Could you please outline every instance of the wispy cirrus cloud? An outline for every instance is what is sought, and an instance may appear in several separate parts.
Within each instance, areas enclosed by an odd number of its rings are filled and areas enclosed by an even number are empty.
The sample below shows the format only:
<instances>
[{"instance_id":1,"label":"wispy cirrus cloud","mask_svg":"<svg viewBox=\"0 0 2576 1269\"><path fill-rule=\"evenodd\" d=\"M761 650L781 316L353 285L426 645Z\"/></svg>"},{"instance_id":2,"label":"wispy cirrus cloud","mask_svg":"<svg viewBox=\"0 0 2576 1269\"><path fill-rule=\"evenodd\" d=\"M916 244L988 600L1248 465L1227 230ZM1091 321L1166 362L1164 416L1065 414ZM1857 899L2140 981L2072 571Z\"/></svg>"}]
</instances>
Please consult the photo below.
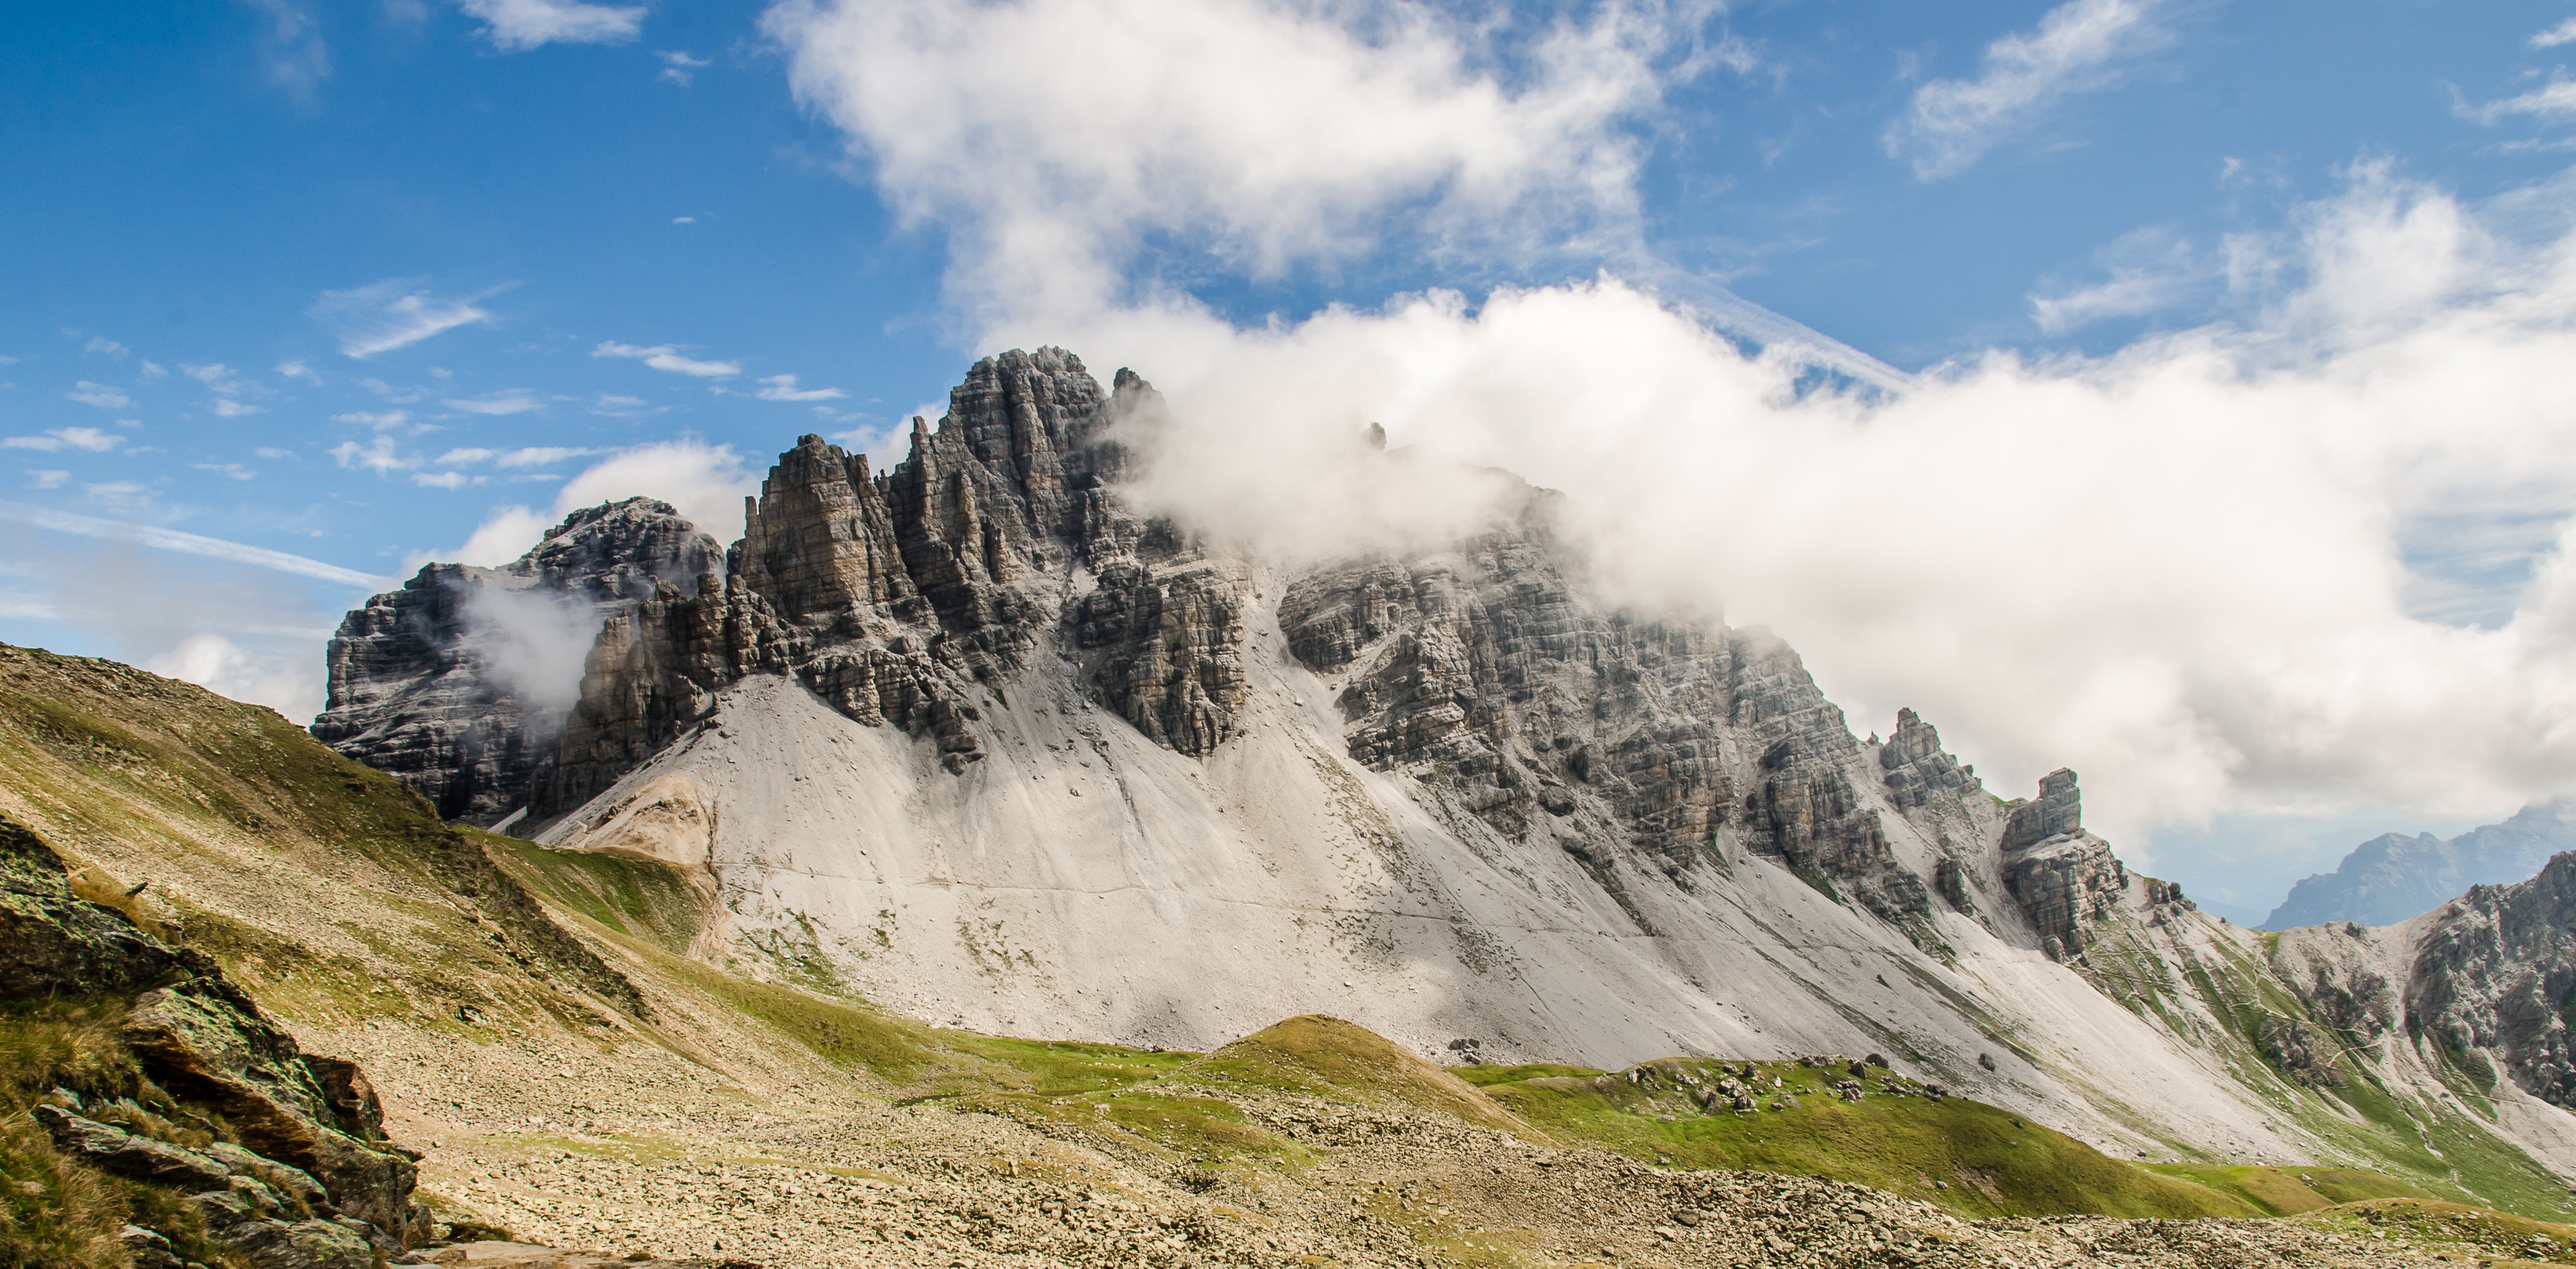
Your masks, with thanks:
<instances>
[{"instance_id":1,"label":"wispy cirrus cloud","mask_svg":"<svg viewBox=\"0 0 2576 1269\"><path fill-rule=\"evenodd\" d=\"M458 7L484 24L483 36L503 52L522 52L551 43L623 43L635 39L646 10L641 6L606 5L572 0L458 0Z\"/></svg>"},{"instance_id":2,"label":"wispy cirrus cloud","mask_svg":"<svg viewBox=\"0 0 2576 1269\"><path fill-rule=\"evenodd\" d=\"M654 369L702 378L724 378L738 375L741 370L739 362L695 359L680 354L673 345L637 346L614 341L603 341L591 352L594 357L639 360Z\"/></svg>"},{"instance_id":3,"label":"wispy cirrus cloud","mask_svg":"<svg viewBox=\"0 0 2576 1269\"><path fill-rule=\"evenodd\" d=\"M422 287L419 278L394 278L343 291L324 291L308 313L334 331L343 354L357 360L416 344L454 328L492 321L492 315L476 303L493 292L465 299L440 298Z\"/></svg>"},{"instance_id":4,"label":"wispy cirrus cloud","mask_svg":"<svg viewBox=\"0 0 2576 1269\"><path fill-rule=\"evenodd\" d=\"M270 80L298 98L308 97L314 88L331 74L332 64L328 46L322 36L318 20L309 12L288 0L243 0L269 20L259 44L259 54Z\"/></svg>"},{"instance_id":5,"label":"wispy cirrus cloud","mask_svg":"<svg viewBox=\"0 0 2576 1269\"><path fill-rule=\"evenodd\" d=\"M150 548L235 562L286 573L370 589L380 587L386 579L328 563L265 548L151 526L116 521L0 501L0 518L64 533L100 538L125 539ZM141 491L140 485L91 486L92 492L104 498L130 496Z\"/></svg>"},{"instance_id":6,"label":"wispy cirrus cloud","mask_svg":"<svg viewBox=\"0 0 2576 1269\"><path fill-rule=\"evenodd\" d=\"M434 466L448 467L487 464L507 469L517 469L550 465L570 458L590 456L605 451L578 447L525 447L510 449L472 447L451 449L432 461Z\"/></svg>"},{"instance_id":7,"label":"wispy cirrus cloud","mask_svg":"<svg viewBox=\"0 0 2576 1269\"><path fill-rule=\"evenodd\" d=\"M684 51L662 51L658 55L666 64L659 76L662 80L684 87L692 84L694 71L712 64L709 59L696 58Z\"/></svg>"},{"instance_id":8,"label":"wispy cirrus cloud","mask_svg":"<svg viewBox=\"0 0 2576 1269\"><path fill-rule=\"evenodd\" d=\"M68 399L102 409L126 409L135 403L123 390L115 387L83 380L77 382L74 389L64 394Z\"/></svg>"},{"instance_id":9,"label":"wispy cirrus cloud","mask_svg":"<svg viewBox=\"0 0 2576 1269\"><path fill-rule=\"evenodd\" d=\"M2455 98L2453 109L2454 115L2486 125L2493 125L2508 117L2521 116L2559 120L2576 119L2576 80L2555 77L2551 82L2537 89L2508 98L2472 106L2463 98Z\"/></svg>"},{"instance_id":10,"label":"wispy cirrus cloud","mask_svg":"<svg viewBox=\"0 0 2576 1269\"><path fill-rule=\"evenodd\" d=\"M341 468L370 470L381 476L414 468L421 464L417 457L397 453L394 438L380 434L364 447L354 441L344 442L329 452Z\"/></svg>"},{"instance_id":11,"label":"wispy cirrus cloud","mask_svg":"<svg viewBox=\"0 0 2576 1269\"><path fill-rule=\"evenodd\" d=\"M46 430L39 435L0 437L0 448L24 449L45 452L72 450L107 452L115 449L124 442L122 437L94 427L68 427Z\"/></svg>"},{"instance_id":12,"label":"wispy cirrus cloud","mask_svg":"<svg viewBox=\"0 0 2576 1269\"><path fill-rule=\"evenodd\" d=\"M845 398L849 394L838 388L822 388L806 389L798 387L798 376L791 374L781 374L762 378L758 382L763 385L752 395L762 400L788 402L813 402Z\"/></svg>"},{"instance_id":13,"label":"wispy cirrus cloud","mask_svg":"<svg viewBox=\"0 0 2576 1269\"><path fill-rule=\"evenodd\" d=\"M535 394L525 389L506 389L474 397L442 399L442 404L452 409L485 416L506 416L536 411L544 408L545 402Z\"/></svg>"},{"instance_id":14,"label":"wispy cirrus cloud","mask_svg":"<svg viewBox=\"0 0 2576 1269\"><path fill-rule=\"evenodd\" d=\"M1978 78L1933 80L1917 89L1906 112L1882 136L1889 155L1909 161L1919 180L1930 181L1958 175L1995 146L2023 133L2069 97L2115 85L2132 60L2172 43L2172 33L2155 21L2165 0L2070 0L2044 14L2035 30L2006 35L1985 48Z\"/></svg>"},{"instance_id":15,"label":"wispy cirrus cloud","mask_svg":"<svg viewBox=\"0 0 2576 1269\"><path fill-rule=\"evenodd\" d=\"M2576 42L2576 17L2572 17L2556 26L2532 35L2527 42L2534 48L2549 48Z\"/></svg>"}]
</instances>

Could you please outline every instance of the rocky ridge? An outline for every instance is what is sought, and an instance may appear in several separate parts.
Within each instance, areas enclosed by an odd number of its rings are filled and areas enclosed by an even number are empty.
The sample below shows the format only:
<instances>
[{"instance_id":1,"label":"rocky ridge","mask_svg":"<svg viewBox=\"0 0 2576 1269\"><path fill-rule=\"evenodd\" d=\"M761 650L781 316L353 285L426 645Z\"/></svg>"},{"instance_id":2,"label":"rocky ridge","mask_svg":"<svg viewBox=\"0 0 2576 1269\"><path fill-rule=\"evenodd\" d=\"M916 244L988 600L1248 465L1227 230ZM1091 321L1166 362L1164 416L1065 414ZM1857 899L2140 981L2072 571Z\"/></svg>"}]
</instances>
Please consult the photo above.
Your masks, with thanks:
<instances>
[{"instance_id":1,"label":"rocky ridge","mask_svg":"<svg viewBox=\"0 0 2576 1269\"><path fill-rule=\"evenodd\" d=\"M2342 860L2335 871L2302 878L2261 926L2275 930L2351 920L2367 925L2392 925L2433 909L2473 886L2517 882L2532 878L2553 855L2576 847L2576 822L2566 804L2529 805L2506 821L2479 827L2445 841L2427 833L2412 837L2391 833L2364 842Z\"/></svg>"}]
</instances>

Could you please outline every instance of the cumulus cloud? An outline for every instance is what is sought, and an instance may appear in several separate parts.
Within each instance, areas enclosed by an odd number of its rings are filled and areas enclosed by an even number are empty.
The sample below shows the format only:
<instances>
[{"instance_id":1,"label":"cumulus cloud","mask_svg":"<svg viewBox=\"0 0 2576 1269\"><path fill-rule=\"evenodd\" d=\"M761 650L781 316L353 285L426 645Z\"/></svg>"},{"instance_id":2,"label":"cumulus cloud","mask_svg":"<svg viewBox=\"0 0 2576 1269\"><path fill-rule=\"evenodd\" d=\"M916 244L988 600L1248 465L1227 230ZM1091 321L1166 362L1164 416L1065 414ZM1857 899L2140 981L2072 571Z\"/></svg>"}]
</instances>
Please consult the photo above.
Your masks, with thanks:
<instances>
[{"instance_id":1,"label":"cumulus cloud","mask_svg":"<svg viewBox=\"0 0 2576 1269\"><path fill-rule=\"evenodd\" d=\"M221 633L193 633L168 651L143 659L141 669L196 684L231 699L269 706L290 720L307 720L318 714L325 703L324 670L319 660L310 656L286 656L246 649Z\"/></svg>"},{"instance_id":2,"label":"cumulus cloud","mask_svg":"<svg viewBox=\"0 0 2576 1269\"><path fill-rule=\"evenodd\" d=\"M2528 43L2533 47L2538 48L2556 47L2576 41L2576 17L2572 17L2558 25L2530 36Z\"/></svg>"},{"instance_id":3,"label":"cumulus cloud","mask_svg":"<svg viewBox=\"0 0 2576 1269\"><path fill-rule=\"evenodd\" d=\"M484 23L483 34L496 48L506 52L528 51L550 43L624 43L636 38L645 10L642 6L605 5L571 0L456 0L462 11Z\"/></svg>"},{"instance_id":4,"label":"cumulus cloud","mask_svg":"<svg viewBox=\"0 0 2576 1269\"><path fill-rule=\"evenodd\" d=\"M795 94L841 127L905 217L939 222L952 234L952 285L961 300L1047 315L1079 313L1126 289L1120 272L1150 236L1185 240L1253 274L1278 274L1299 261L1348 259L1380 245L1402 225L1429 250L1559 251L1590 238L1629 236L1636 212L1637 124L1659 108L1665 76L1697 73L1675 59L1693 31L1690 22L1618 3L1597 4L1546 26L1511 49L1521 72L1507 75L1479 60L1492 31L1471 29L1428 5L1334 6L1250 0L784 0L764 17L764 29L787 50Z\"/></svg>"},{"instance_id":5,"label":"cumulus cloud","mask_svg":"<svg viewBox=\"0 0 2576 1269\"><path fill-rule=\"evenodd\" d=\"M715 378L733 377L741 372L738 362L693 359L682 355L671 345L639 346L604 340L592 352L593 357L635 359L654 369L696 377Z\"/></svg>"},{"instance_id":6,"label":"cumulus cloud","mask_svg":"<svg viewBox=\"0 0 2576 1269\"><path fill-rule=\"evenodd\" d=\"M809 402L842 399L848 394L839 388L802 389L798 387L798 376L791 374L781 374L760 379L762 386L753 394L759 399L772 401L795 402Z\"/></svg>"},{"instance_id":7,"label":"cumulus cloud","mask_svg":"<svg viewBox=\"0 0 2576 1269\"><path fill-rule=\"evenodd\" d=\"M516 505L496 508L460 548L420 552L407 558L407 569L435 559L494 567L514 560L540 540L544 531L573 510L634 496L651 496L669 503L703 532L729 543L743 534L743 498L757 489L757 478L734 448L684 439L647 444L617 451L567 481L557 493L551 514ZM480 456L465 461L521 459L521 466L598 451L552 451L555 457L535 458L550 451L457 451Z\"/></svg>"},{"instance_id":8,"label":"cumulus cloud","mask_svg":"<svg viewBox=\"0 0 2576 1269\"><path fill-rule=\"evenodd\" d=\"M1170 395L1170 419L1145 425L1141 499L1216 533L1283 554L1323 554L1384 536L1436 532L1483 507L1489 488L1437 475L1491 463L1565 491L1606 591L1651 609L1767 625L1786 635L1864 730L1912 704L2010 794L2060 763L2085 771L2089 805L2104 828L2126 835L2211 813L2400 803L2426 810L2491 811L2576 787L2576 493L2576 223L2576 180L2477 205L2365 163L2340 196L2303 208L2279 243L2279 289L2245 297L2245 320L2151 338L2104 358L2030 360L2004 351L1933 369L1900 394L1801 393L1793 366L1743 350L1620 281L1498 292L1477 305L1439 293L1245 330L1185 302L1105 309L1062 334L1103 366L1136 365ZM2421 608L2427 545L2464 536L2520 557L2492 622L2460 625ZM1379 456L1356 439L1380 420L1410 456ZM2554 229L2530 235L2534 206L2558 208Z\"/></svg>"},{"instance_id":9,"label":"cumulus cloud","mask_svg":"<svg viewBox=\"0 0 2576 1269\"><path fill-rule=\"evenodd\" d=\"M2154 21L2161 0L2071 0L2045 13L2034 31L2009 34L1985 48L1978 78L1933 80L1917 89L1906 112L1884 134L1887 152L1910 163L1919 179L1936 180L1963 172L1992 147L2022 133L2070 97L2113 85L2131 61L2171 43L2171 33Z\"/></svg>"},{"instance_id":10,"label":"cumulus cloud","mask_svg":"<svg viewBox=\"0 0 2576 1269\"><path fill-rule=\"evenodd\" d=\"M334 332L343 354L357 360L416 344L458 327L491 321L491 314L476 305L481 296L465 299L444 299L424 290L418 278L393 278L345 291L324 291L308 313Z\"/></svg>"},{"instance_id":11,"label":"cumulus cloud","mask_svg":"<svg viewBox=\"0 0 2576 1269\"><path fill-rule=\"evenodd\" d=\"M398 453L392 436L380 434L363 446L354 441L343 442L330 451L339 467L369 470L381 476L419 466L419 459Z\"/></svg>"},{"instance_id":12,"label":"cumulus cloud","mask_svg":"<svg viewBox=\"0 0 2576 1269\"><path fill-rule=\"evenodd\" d=\"M48 429L38 435L0 438L0 448L28 449L43 452L55 452L68 449L95 452L109 452L122 444L122 438L97 428L85 427L69 427L57 429Z\"/></svg>"}]
</instances>

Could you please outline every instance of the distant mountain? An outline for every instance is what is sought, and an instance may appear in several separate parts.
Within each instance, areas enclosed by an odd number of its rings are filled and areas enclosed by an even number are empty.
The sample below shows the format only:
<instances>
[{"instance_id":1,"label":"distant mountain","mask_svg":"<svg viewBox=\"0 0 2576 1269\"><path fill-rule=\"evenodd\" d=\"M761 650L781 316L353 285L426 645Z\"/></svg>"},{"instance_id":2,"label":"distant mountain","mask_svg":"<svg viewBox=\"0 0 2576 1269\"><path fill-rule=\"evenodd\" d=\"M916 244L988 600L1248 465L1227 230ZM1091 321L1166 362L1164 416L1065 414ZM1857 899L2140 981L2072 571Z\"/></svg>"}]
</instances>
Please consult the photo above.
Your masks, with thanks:
<instances>
[{"instance_id":1,"label":"distant mountain","mask_svg":"<svg viewBox=\"0 0 2576 1269\"><path fill-rule=\"evenodd\" d=\"M2296 883L2285 900L2261 925L2270 931L2345 920L2371 925L2393 924L2423 913L2477 885L2520 882L2535 876L2554 854L2576 848L2576 804L2555 802L2527 807L2503 823L2480 826L2445 842L2428 833L2411 837L2390 833L2364 843L2347 856L2333 874L2315 874Z\"/></svg>"}]
</instances>

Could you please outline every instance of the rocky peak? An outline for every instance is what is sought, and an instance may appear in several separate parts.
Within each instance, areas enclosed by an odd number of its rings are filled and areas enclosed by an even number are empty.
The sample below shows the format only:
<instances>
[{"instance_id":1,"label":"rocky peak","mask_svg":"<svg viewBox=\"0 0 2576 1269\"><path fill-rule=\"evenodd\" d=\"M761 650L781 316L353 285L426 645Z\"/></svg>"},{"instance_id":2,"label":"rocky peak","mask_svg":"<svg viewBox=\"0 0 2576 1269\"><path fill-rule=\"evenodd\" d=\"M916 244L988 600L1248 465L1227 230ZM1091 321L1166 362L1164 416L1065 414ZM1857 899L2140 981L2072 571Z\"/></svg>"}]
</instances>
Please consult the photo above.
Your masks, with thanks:
<instances>
[{"instance_id":1,"label":"rocky peak","mask_svg":"<svg viewBox=\"0 0 2576 1269\"><path fill-rule=\"evenodd\" d=\"M2566 1004L2576 993L2576 851L2555 855L2535 878L2517 884L2477 886L2423 919L2429 924L2419 939L2407 997L2409 1026L2431 1035L2454 1054L2476 1049L2499 1050L2514 1081L2536 1096L2560 1105L2576 1104L2576 1046L2571 1045Z\"/></svg>"},{"instance_id":2,"label":"rocky peak","mask_svg":"<svg viewBox=\"0 0 2576 1269\"><path fill-rule=\"evenodd\" d=\"M790 673L849 718L932 738L951 772L981 760L979 694L1012 678L1049 645L1071 657L1091 694L1156 741L1184 753L1203 754L1231 735L1243 703L1240 608L1248 586L1240 566L1210 563L1172 526L1143 522L1128 512L1103 479L1122 465L1104 434L1115 418L1160 410L1160 398L1144 380L1121 370L1114 398L1061 348L988 357L970 370L936 429L916 416L906 457L884 473L813 434L782 455L746 508L746 537L728 553L726 578L640 605L627 620L606 625L591 653L553 781L536 800L540 816L574 808L707 714L721 689L753 673Z\"/></svg>"},{"instance_id":3,"label":"rocky peak","mask_svg":"<svg viewBox=\"0 0 2576 1269\"><path fill-rule=\"evenodd\" d=\"M2061 768L2041 778L2038 798L2013 808L2007 821L2000 845L2007 855L2030 848L2050 839L2082 834L2081 797L2075 771Z\"/></svg>"},{"instance_id":4,"label":"rocky peak","mask_svg":"<svg viewBox=\"0 0 2576 1269\"><path fill-rule=\"evenodd\" d=\"M1920 808L1939 799L1959 799L1983 791L1972 767L1963 766L1943 749L1937 730L1910 708L1899 709L1896 729L1877 753L1883 779L1900 809Z\"/></svg>"},{"instance_id":5,"label":"rocky peak","mask_svg":"<svg viewBox=\"0 0 2576 1269\"><path fill-rule=\"evenodd\" d=\"M342 753L399 777L430 801L443 817L490 826L526 803L554 759L555 742L577 690L578 651L610 617L666 589L689 594L722 557L722 548L663 501L633 498L574 512L518 560L496 569L457 564L427 564L399 590L375 596L346 616L328 647L328 706L310 727L313 735Z\"/></svg>"}]
</instances>

